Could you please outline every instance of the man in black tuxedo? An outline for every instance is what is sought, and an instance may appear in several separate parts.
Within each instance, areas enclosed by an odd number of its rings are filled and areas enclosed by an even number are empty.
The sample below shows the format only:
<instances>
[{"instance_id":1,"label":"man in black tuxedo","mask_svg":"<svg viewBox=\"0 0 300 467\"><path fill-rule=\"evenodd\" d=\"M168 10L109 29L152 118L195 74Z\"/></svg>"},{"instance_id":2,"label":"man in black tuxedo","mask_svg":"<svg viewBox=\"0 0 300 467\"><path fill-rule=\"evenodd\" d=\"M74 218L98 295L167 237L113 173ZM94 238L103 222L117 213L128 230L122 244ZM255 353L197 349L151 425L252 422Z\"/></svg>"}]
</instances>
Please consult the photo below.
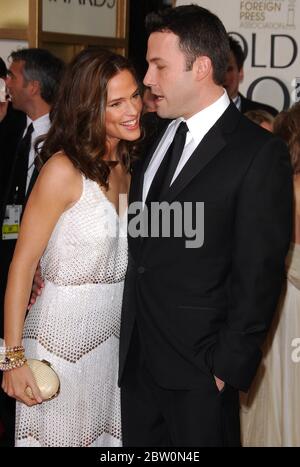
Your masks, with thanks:
<instances>
[{"instance_id":1,"label":"man in black tuxedo","mask_svg":"<svg viewBox=\"0 0 300 467\"><path fill-rule=\"evenodd\" d=\"M229 96L235 104L238 109L244 114L249 111L258 110L264 110L274 117L278 114L278 111L272 106L259 102L251 100L243 96L239 91L239 84L244 80L244 70L243 68L245 59L245 55L239 42L229 35L230 51L226 75L225 74L224 86Z\"/></svg>"},{"instance_id":2,"label":"man in black tuxedo","mask_svg":"<svg viewBox=\"0 0 300 467\"><path fill-rule=\"evenodd\" d=\"M129 264L125 287L121 324L119 381L121 386L123 441L125 446L236 446L240 444L238 390L248 391L261 358L261 345L270 325L279 295L284 274L284 261L290 241L292 209L292 178L288 150L283 142L245 118L230 100L222 85L227 67L229 51L227 34L220 20L206 9L190 4L147 17L149 36L147 58L149 68L143 81L156 97L158 116L168 119L164 131L153 143L149 153L134 166L130 196L129 215ZM175 214L171 216L170 235L164 233L153 217L158 203L163 203L160 222L168 220L168 207L172 204ZM179 236L178 229L183 223L180 219L180 207L185 227ZM147 223L159 231L154 236L147 228Z\"/></svg>"}]
</instances>

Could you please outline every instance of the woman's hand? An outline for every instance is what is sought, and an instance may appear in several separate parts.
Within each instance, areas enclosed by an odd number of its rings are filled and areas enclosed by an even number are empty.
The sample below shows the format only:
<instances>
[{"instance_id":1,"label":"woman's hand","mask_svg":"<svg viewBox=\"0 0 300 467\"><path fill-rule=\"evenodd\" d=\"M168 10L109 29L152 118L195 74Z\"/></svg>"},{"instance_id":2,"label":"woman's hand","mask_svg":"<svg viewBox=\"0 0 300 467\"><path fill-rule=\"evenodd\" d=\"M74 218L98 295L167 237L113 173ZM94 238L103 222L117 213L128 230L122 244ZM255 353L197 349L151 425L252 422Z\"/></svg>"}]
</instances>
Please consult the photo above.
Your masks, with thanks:
<instances>
[{"instance_id":1,"label":"woman's hand","mask_svg":"<svg viewBox=\"0 0 300 467\"><path fill-rule=\"evenodd\" d=\"M41 396L40 392L37 386L32 372L30 368L25 363L22 367L13 369L8 371L5 371L3 375L2 388L7 395L14 398L19 401L25 404L29 407L43 402ZM26 393L26 387L31 389L33 397L31 399Z\"/></svg>"},{"instance_id":2,"label":"woman's hand","mask_svg":"<svg viewBox=\"0 0 300 467\"><path fill-rule=\"evenodd\" d=\"M219 377L214 376L217 388L218 388L219 392L220 392L224 389L225 383L225 382L218 378Z\"/></svg>"}]
</instances>

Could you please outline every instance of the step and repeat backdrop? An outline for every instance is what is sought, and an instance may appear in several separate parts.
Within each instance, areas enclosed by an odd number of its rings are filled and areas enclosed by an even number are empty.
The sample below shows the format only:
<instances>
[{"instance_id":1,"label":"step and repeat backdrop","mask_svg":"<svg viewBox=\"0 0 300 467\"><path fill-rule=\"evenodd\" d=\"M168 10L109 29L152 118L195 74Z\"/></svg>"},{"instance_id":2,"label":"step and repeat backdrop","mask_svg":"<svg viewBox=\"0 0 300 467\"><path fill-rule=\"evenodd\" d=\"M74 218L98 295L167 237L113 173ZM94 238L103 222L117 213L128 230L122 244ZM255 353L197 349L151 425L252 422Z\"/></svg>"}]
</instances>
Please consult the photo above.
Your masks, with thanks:
<instances>
[{"instance_id":1,"label":"step and repeat backdrop","mask_svg":"<svg viewBox=\"0 0 300 467\"><path fill-rule=\"evenodd\" d=\"M244 65L245 77L240 87L240 91L248 97L274 106L279 110L287 108L299 99L300 89L300 66L299 55L300 33L300 0L195 0L191 1L177 0L176 5L197 4L206 8L218 15L223 22L227 30L235 39L239 40L247 57Z\"/></svg>"}]
</instances>

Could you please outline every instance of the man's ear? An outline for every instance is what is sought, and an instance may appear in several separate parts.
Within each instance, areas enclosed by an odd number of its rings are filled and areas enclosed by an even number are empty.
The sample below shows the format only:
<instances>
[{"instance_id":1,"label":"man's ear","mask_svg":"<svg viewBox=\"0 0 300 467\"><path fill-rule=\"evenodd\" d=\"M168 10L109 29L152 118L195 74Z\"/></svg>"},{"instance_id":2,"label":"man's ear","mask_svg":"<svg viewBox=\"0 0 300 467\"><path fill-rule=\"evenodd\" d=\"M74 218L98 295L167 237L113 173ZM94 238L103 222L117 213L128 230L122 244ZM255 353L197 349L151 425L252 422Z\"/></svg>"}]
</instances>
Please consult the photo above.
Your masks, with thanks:
<instances>
[{"instance_id":1,"label":"man's ear","mask_svg":"<svg viewBox=\"0 0 300 467\"><path fill-rule=\"evenodd\" d=\"M200 56L198 57L197 57L193 65L193 67L196 77L197 80L201 80L205 78L211 73L212 73L212 63L210 58L206 56Z\"/></svg>"},{"instance_id":2,"label":"man's ear","mask_svg":"<svg viewBox=\"0 0 300 467\"><path fill-rule=\"evenodd\" d=\"M36 80L31 80L29 84L30 86L30 91L32 95L40 95L40 82Z\"/></svg>"}]
</instances>

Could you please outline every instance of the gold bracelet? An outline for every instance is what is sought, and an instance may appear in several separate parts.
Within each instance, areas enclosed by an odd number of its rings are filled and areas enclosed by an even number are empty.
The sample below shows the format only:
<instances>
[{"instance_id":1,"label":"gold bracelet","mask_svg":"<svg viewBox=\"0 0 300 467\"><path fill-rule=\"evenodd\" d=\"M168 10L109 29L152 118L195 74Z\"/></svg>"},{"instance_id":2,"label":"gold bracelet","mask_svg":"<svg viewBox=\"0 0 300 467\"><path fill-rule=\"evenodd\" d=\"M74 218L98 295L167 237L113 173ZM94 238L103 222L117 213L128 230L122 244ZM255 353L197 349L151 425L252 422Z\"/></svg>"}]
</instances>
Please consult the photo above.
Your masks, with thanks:
<instances>
[{"instance_id":1,"label":"gold bracelet","mask_svg":"<svg viewBox=\"0 0 300 467\"><path fill-rule=\"evenodd\" d=\"M0 370L3 371L8 371L13 369L22 367L26 362L26 358L24 357L22 358L17 359L14 361L10 361L12 360L7 359L4 361L0 362Z\"/></svg>"},{"instance_id":2,"label":"gold bracelet","mask_svg":"<svg viewBox=\"0 0 300 467\"><path fill-rule=\"evenodd\" d=\"M22 351L25 352L25 348L22 346L15 346L13 347L3 347L3 350L5 353L16 352Z\"/></svg>"},{"instance_id":3,"label":"gold bracelet","mask_svg":"<svg viewBox=\"0 0 300 467\"><path fill-rule=\"evenodd\" d=\"M5 353L5 357L10 358L8 359L12 358L15 358L24 356L24 351L20 351L16 352L9 352Z\"/></svg>"}]
</instances>

